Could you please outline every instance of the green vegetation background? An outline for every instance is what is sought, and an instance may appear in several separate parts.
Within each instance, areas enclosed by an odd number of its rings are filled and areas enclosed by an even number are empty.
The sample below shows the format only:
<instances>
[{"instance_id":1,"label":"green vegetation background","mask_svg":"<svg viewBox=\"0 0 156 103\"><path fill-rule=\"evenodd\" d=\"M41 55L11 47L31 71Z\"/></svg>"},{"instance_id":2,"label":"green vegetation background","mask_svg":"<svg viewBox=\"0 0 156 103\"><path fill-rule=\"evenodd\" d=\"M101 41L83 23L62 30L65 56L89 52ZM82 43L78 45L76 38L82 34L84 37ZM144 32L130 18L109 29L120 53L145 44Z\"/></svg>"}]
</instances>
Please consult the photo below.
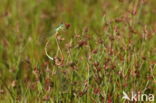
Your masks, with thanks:
<instances>
[{"instance_id":1,"label":"green vegetation background","mask_svg":"<svg viewBox=\"0 0 156 103\"><path fill-rule=\"evenodd\" d=\"M25 103L40 103L44 102L59 103L112 103L123 103L127 101L122 100L122 92L124 91L130 95L130 91L140 91L147 94L152 93L156 95L156 17L156 0L0 0L0 103L18 102ZM64 59L63 64L59 67L56 62L60 62L60 53L57 54L57 46L54 37L55 30L61 23L65 23L66 25L70 26L68 30L61 31L58 36L59 40L59 44L63 53ZM47 58L44 50L46 42L51 37L48 47L48 52L51 56L55 56L58 60L52 61Z\"/></svg>"}]
</instances>

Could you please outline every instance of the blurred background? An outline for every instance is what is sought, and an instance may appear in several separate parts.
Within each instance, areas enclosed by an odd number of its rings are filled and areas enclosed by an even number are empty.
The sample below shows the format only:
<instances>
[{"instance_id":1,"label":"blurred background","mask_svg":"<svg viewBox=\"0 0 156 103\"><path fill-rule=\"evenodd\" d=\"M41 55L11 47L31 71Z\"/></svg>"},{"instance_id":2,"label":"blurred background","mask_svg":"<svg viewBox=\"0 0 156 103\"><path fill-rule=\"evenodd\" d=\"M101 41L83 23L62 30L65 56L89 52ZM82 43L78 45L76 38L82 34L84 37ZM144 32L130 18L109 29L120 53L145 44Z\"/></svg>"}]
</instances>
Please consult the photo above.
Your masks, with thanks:
<instances>
[{"instance_id":1,"label":"blurred background","mask_svg":"<svg viewBox=\"0 0 156 103\"><path fill-rule=\"evenodd\" d=\"M88 54L93 53L88 51L92 51L96 48L98 48L102 51L106 50L106 55L108 50L103 47L98 46L96 43L102 39L108 47L116 49L123 58L129 54L131 58L126 65L122 62L117 61L116 66L121 67L125 65L129 68L126 73L130 72L132 67L131 63L139 62L138 66L142 66L139 58L146 57L145 61L146 63L144 67L146 72L148 71L149 75L152 79L152 87L148 90L154 91L155 86L153 80L155 71L151 72L153 69L146 71L146 69L155 68L156 55L155 57L156 47L156 39L155 35L156 31L156 0L86 0L0 0L0 80L0 101L4 102L14 100L19 100L26 101L30 103L34 100L42 102L43 99L49 100L47 99L52 96L51 102L61 103L78 103L78 101L84 103L88 99L88 103L102 101L103 99L98 98L102 98L109 103L117 103L122 102L117 98L122 92L122 88L119 89L119 93L115 94L112 89L108 90L110 95L106 96L103 95L95 96L90 93L96 94L100 91L98 87L104 88L113 88L113 84L108 84L106 87L91 80L92 88L97 87L92 91L95 91L87 93L93 96L94 99L89 99L87 97L83 97L83 99L78 98L74 101L73 99L76 94L71 94L74 92L74 88L78 89L76 93L80 94L84 87L83 83L72 88L70 82L77 81L81 76L83 77L79 80L84 82L88 75L86 70L77 71L76 73L69 74L62 78L58 72L56 77L49 79L52 74L48 70L52 71L54 67L55 69L68 67L55 67L51 61L45 55L44 49L47 39L51 37L55 33L55 29L61 24L64 23L70 25L70 28L66 31L62 33L64 41L61 45L63 51L67 50L65 44L66 44L72 41L73 45L85 45L83 41L86 35L92 38L89 42L89 49L84 49L72 51L70 60L66 60L66 64L69 61L76 61L79 68L84 68L90 65L91 67L93 61L102 61L98 64L102 65L103 62L100 58L100 53L96 55L91 62L91 64L87 64L85 60L84 61L76 57L88 57ZM49 55L55 56L56 48L56 44L52 41L48 48ZM144 72L141 76L143 76L142 79L135 79L139 81L136 83L137 87L142 86L143 89L147 80L143 77L148 75ZM53 94L48 93L42 89L46 88L45 84L49 85L53 85L54 90L50 90ZM63 86L59 88L69 89L66 95L61 94L63 90L58 91L59 85ZM126 49L127 53L121 48L130 44L130 46L132 42L132 49ZM107 55L113 62L114 60L114 55ZM73 79L70 78L80 73L80 77L78 76ZM64 52L64 56L68 58L68 53ZM107 77L108 79L112 75L116 78L114 73ZM75 36L80 36L80 39L75 39ZM114 93L117 97L109 96ZM137 53L137 58L132 56ZM118 40L117 34L121 35ZM111 83L111 80L104 83ZM115 44L111 43L115 39ZM118 84L118 81L113 81L117 84ZM30 100L25 100L26 98L30 98ZM82 51L78 55L78 51ZM35 81L39 79L39 83ZM133 76L129 76L133 79ZM141 86L140 83L144 83ZM154 65L152 68L151 65ZM96 53L95 49L94 53ZM119 102L112 102L117 101Z\"/></svg>"}]
</instances>

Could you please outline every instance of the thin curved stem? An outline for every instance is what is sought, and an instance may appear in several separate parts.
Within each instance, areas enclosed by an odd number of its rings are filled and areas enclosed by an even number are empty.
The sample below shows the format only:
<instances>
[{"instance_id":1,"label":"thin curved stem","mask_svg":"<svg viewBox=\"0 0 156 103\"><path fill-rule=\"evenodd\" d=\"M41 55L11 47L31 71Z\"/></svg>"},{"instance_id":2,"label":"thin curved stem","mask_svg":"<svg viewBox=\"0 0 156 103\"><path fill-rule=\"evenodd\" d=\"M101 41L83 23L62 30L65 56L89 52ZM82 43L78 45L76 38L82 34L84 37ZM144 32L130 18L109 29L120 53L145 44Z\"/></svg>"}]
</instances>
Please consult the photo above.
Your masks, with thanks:
<instances>
[{"instance_id":1,"label":"thin curved stem","mask_svg":"<svg viewBox=\"0 0 156 103\"><path fill-rule=\"evenodd\" d=\"M58 50L57 48L57 54L56 54L57 56L59 51L60 51L62 58L63 61L64 59L63 54L58 41L56 37L58 33L57 31L55 34L54 34L57 45ZM47 48L49 43L49 39L48 39L45 46L45 51L46 55L50 60L54 60L54 58L49 55L47 51Z\"/></svg>"},{"instance_id":2,"label":"thin curved stem","mask_svg":"<svg viewBox=\"0 0 156 103\"><path fill-rule=\"evenodd\" d=\"M45 51L46 55L49 59L54 60L54 58L49 55L47 51L47 47L49 43L49 39L46 43L45 47Z\"/></svg>"}]
</instances>

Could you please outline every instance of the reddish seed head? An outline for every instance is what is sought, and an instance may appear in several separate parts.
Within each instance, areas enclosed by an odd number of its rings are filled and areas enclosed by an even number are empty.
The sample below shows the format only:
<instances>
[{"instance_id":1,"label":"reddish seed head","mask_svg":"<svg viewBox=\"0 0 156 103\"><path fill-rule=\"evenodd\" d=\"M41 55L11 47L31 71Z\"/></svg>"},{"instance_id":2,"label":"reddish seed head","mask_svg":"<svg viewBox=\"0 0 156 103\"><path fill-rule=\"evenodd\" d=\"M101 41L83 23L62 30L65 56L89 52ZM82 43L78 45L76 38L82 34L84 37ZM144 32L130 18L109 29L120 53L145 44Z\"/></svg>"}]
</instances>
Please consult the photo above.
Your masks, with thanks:
<instances>
[{"instance_id":1,"label":"reddish seed head","mask_svg":"<svg viewBox=\"0 0 156 103\"><path fill-rule=\"evenodd\" d=\"M132 11L132 15L136 15L137 14L137 10L135 9Z\"/></svg>"},{"instance_id":2,"label":"reddish seed head","mask_svg":"<svg viewBox=\"0 0 156 103\"><path fill-rule=\"evenodd\" d=\"M29 87L31 90L35 90L36 88L36 83L31 83Z\"/></svg>"},{"instance_id":3,"label":"reddish seed head","mask_svg":"<svg viewBox=\"0 0 156 103\"><path fill-rule=\"evenodd\" d=\"M153 77L151 76L147 76L148 81L149 80L153 80Z\"/></svg>"},{"instance_id":4,"label":"reddish seed head","mask_svg":"<svg viewBox=\"0 0 156 103\"><path fill-rule=\"evenodd\" d=\"M115 19L115 21L116 23L123 22L123 18L119 18Z\"/></svg>"},{"instance_id":5,"label":"reddish seed head","mask_svg":"<svg viewBox=\"0 0 156 103\"><path fill-rule=\"evenodd\" d=\"M54 62L56 66L63 66L64 64L63 65L64 61L64 58L62 58L62 59L58 57L54 57Z\"/></svg>"},{"instance_id":6,"label":"reddish seed head","mask_svg":"<svg viewBox=\"0 0 156 103\"><path fill-rule=\"evenodd\" d=\"M141 58L144 60L146 60L146 57L144 56Z\"/></svg>"},{"instance_id":7,"label":"reddish seed head","mask_svg":"<svg viewBox=\"0 0 156 103\"><path fill-rule=\"evenodd\" d=\"M94 88L94 94L97 94L95 95L100 94L100 90L101 92L100 88Z\"/></svg>"},{"instance_id":8,"label":"reddish seed head","mask_svg":"<svg viewBox=\"0 0 156 103\"><path fill-rule=\"evenodd\" d=\"M71 25L69 24L65 24L65 28L68 29L69 29Z\"/></svg>"},{"instance_id":9,"label":"reddish seed head","mask_svg":"<svg viewBox=\"0 0 156 103\"><path fill-rule=\"evenodd\" d=\"M80 97L84 95L87 91L83 91L79 92L79 95Z\"/></svg>"},{"instance_id":10,"label":"reddish seed head","mask_svg":"<svg viewBox=\"0 0 156 103\"><path fill-rule=\"evenodd\" d=\"M99 44L103 44L104 41L101 39L99 39L98 42Z\"/></svg>"},{"instance_id":11,"label":"reddish seed head","mask_svg":"<svg viewBox=\"0 0 156 103\"><path fill-rule=\"evenodd\" d=\"M102 68L98 67L96 68L99 73L101 70L101 69Z\"/></svg>"},{"instance_id":12,"label":"reddish seed head","mask_svg":"<svg viewBox=\"0 0 156 103\"><path fill-rule=\"evenodd\" d=\"M72 62L68 65L73 69L76 69L76 63Z\"/></svg>"},{"instance_id":13,"label":"reddish seed head","mask_svg":"<svg viewBox=\"0 0 156 103\"><path fill-rule=\"evenodd\" d=\"M113 103L111 97L109 97L107 101L107 103Z\"/></svg>"},{"instance_id":14,"label":"reddish seed head","mask_svg":"<svg viewBox=\"0 0 156 103\"><path fill-rule=\"evenodd\" d=\"M128 85L129 84L125 83L122 85L124 88L128 86Z\"/></svg>"},{"instance_id":15,"label":"reddish seed head","mask_svg":"<svg viewBox=\"0 0 156 103\"><path fill-rule=\"evenodd\" d=\"M107 64L104 64L104 68L106 71L109 67Z\"/></svg>"},{"instance_id":16,"label":"reddish seed head","mask_svg":"<svg viewBox=\"0 0 156 103\"><path fill-rule=\"evenodd\" d=\"M99 66L99 62L95 62L92 64L96 67L98 67Z\"/></svg>"},{"instance_id":17,"label":"reddish seed head","mask_svg":"<svg viewBox=\"0 0 156 103\"><path fill-rule=\"evenodd\" d=\"M81 40L78 42L79 46L79 47L83 47L83 46L87 45L87 41L85 40Z\"/></svg>"},{"instance_id":18,"label":"reddish seed head","mask_svg":"<svg viewBox=\"0 0 156 103\"><path fill-rule=\"evenodd\" d=\"M43 98L43 101L49 101L50 100L50 96L45 95Z\"/></svg>"},{"instance_id":19,"label":"reddish seed head","mask_svg":"<svg viewBox=\"0 0 156 103\"><path fill-rule=\"evenodd\" d=\"M79 92L79 95L80 97L84 95L84 93L83 92Z\"/></svg>"},{"instance_id":20,"label":"reddish seed head","mask_svg":"<svg viewBox=\"0 0 156 103\"><path fill-rule=\"evenodd\" d=\"M99 49L95 49L91 52L94 54L97 54L98 50Z\"/></svg>"}]
</instances>

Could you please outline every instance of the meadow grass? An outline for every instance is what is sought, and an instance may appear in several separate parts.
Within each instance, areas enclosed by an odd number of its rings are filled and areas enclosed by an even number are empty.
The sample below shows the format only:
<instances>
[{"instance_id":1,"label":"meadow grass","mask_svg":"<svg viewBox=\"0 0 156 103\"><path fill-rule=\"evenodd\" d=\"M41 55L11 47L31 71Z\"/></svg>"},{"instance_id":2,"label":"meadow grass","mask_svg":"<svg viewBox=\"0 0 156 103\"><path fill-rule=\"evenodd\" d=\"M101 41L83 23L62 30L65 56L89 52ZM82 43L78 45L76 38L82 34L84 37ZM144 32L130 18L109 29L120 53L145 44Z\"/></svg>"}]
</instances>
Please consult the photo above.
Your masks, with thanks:
<instances>
[{"instance_id":1,"label":"meadow grass","mask_svg":"<svg viewBox=\"0 0 156 103\"><path fill-rule=\"evenodd\" d=\"M156 96L156 0L0 0L0 103L42 103L46 102L47 103L129 103L129 101L122 99L123 91L124 91L130 95L131 91L139 92L148 94L151 93ZM61 24L64 25L64 30L59 30ZM49 55L53 60L48 58ZM48 45L46 46L47 41L48 41Z\"/></svg>"}]
</instances>

